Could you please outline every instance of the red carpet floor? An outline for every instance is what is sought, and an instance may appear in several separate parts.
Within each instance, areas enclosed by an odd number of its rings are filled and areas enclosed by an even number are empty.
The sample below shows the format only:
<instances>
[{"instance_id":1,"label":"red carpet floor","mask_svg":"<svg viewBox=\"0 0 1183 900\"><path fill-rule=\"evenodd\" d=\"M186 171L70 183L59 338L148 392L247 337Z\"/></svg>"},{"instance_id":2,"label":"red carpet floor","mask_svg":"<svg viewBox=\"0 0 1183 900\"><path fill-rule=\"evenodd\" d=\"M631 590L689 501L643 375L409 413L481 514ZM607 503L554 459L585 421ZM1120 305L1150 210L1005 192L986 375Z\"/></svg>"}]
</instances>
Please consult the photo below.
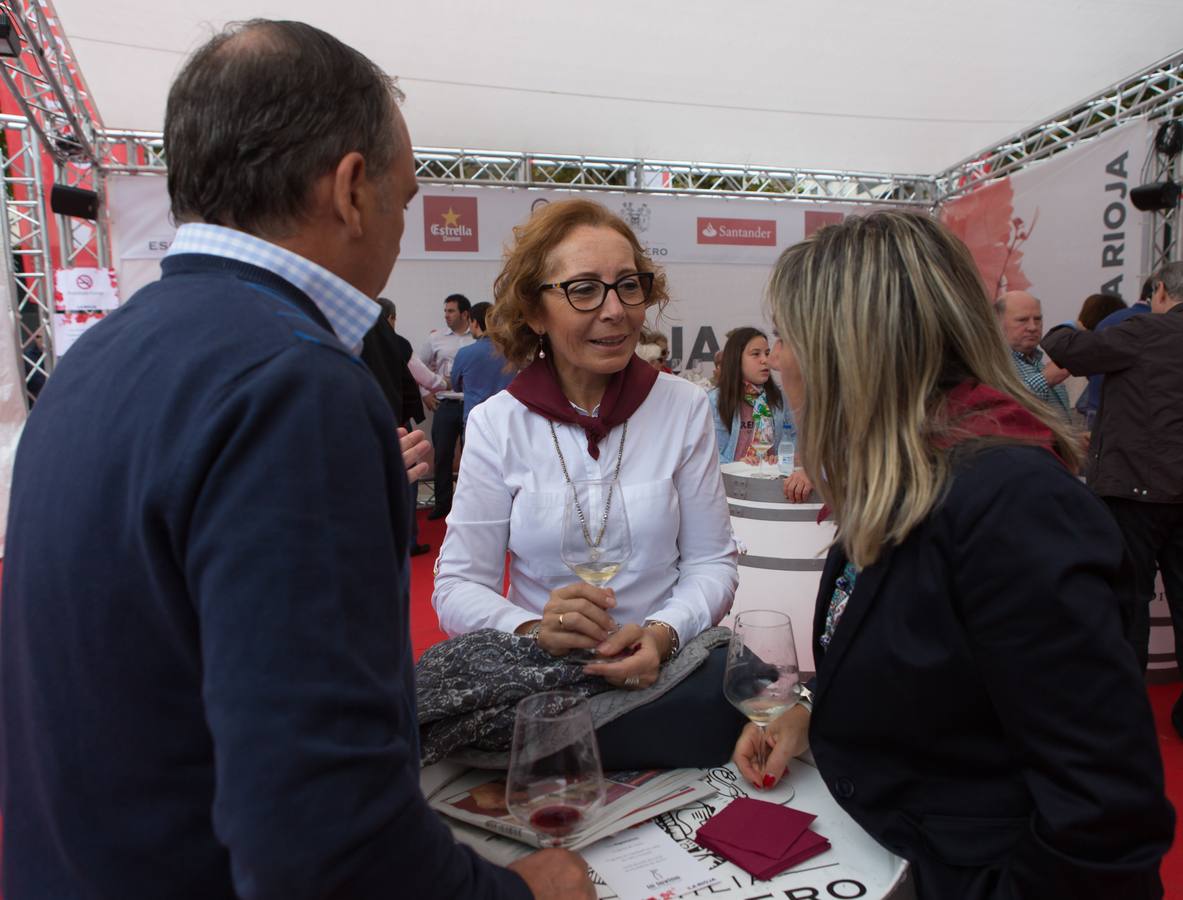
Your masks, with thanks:
<instances>
[{"instance_id":1,"label":"red carpet floor","mask_svg":"<svg viewBox=\"0 0 1183 900\"><path fill-rule=\"evenodd\" d=\"M443 520L427 522L424 512L419 512L420 541L432 545L432 552L412 559L412 601L411 606L412 636L416 658L428 647L446 637L438 628L437 620L430 601L433 579L433 565L445 532ZM1179 815L1183 819L1183 740L1175 732L1169 720L1170 710L1183 685L1176 683L1148 687L1165 768L1167 793ZM1183 900L1183 841L1180 837L1181 826L1177 831L1174 847L1163 861L1162 876L1166 887L1165 900Z\"/></svg>"}]
</instances>

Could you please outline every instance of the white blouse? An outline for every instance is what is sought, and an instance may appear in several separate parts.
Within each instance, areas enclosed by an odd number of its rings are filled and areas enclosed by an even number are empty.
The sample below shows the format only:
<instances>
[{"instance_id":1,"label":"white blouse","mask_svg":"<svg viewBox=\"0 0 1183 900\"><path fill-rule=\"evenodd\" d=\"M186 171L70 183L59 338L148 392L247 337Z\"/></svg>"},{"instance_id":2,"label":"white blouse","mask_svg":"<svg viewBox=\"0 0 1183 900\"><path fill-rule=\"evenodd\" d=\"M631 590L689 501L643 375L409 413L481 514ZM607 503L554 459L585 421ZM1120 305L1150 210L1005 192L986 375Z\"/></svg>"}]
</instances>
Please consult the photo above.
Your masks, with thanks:
<instances>
[{"instance_id":1,"label":"white blouse","mask_svg":"<svg viewBox=\"0 0 1183 900\"><path fill-rule=\"evenodd\" d=\"M553 589L579 581L561 559L560 548L566 485L546 418L529 410L504 390L471 411L467 426L462 462L444 542L437 561L433 602L442 629L451 636L489 627L508 632L539 617ZM630 418L619 476L633 545L631 557L610 584L618 603L610 614L621 624L657 619L674 626L683 644L721 620L730 608L738 581L736 552L717 456L713 417L705 392L675 375L660 374L648 397ZM555 431L572 480L610 478L614 471L623 428L617 425L600 443L600 460L590 457L584 431L573 424L555 423ZM503 597L504 565L508 550L510 583L508 595Z\"/></svg>"}]
</instances>

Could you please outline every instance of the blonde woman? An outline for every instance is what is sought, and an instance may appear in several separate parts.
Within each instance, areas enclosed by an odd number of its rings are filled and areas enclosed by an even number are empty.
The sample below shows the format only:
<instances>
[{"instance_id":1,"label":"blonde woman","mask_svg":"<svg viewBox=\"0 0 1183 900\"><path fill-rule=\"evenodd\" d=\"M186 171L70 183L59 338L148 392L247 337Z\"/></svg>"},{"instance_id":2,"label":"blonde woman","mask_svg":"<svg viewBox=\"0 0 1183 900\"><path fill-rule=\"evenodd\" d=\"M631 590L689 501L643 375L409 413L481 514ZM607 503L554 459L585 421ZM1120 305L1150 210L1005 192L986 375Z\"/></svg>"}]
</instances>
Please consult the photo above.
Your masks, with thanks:
<instances>
[{"instance_id":1,"label":"blonde woman","mask_svg":"<svg viewBox=\"0 0 1183 900\"><path fill-rule=\"evenodd\" d=\"M785 251L770 280L770 299L783 342L779 360L807 471L834 515L838 534L825 566L813 625L817 673L812 709L799 704L771 725L766 772L753 766L757 732L749 726L736 744L736 762L756 785L775 783L791 756L809 749L837 801L881 844L911 862L920 899L1160 897L1159 860L1171 843L1173 816L1163 794L1163 775L1149 707L1136 660L1122 633L1122 538L1103 505L1073 477L1079 453L1076 435L1018 381L968 250L935 220L893 212L850 218Z\"/></svg>"}]
</instances>

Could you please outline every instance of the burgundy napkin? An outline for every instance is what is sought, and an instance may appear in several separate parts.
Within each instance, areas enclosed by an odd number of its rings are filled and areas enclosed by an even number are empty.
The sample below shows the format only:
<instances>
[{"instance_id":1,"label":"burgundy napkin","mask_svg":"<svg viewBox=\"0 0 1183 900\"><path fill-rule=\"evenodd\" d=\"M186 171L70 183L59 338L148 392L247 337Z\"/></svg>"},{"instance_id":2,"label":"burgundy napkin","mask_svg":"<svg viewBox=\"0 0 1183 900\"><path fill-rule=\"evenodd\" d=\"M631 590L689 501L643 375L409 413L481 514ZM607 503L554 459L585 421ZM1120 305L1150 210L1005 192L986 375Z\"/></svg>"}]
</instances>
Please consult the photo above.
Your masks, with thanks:
<instances>
[{"instance_id":1,"label":"burgundy napkin","mask_svg":"<svg viewBox=\"0 0 1183 900\"><path fill-rule=\"evenodd\" d=\"M699 829L695 839L697 843L738 865L759 879L766 880L784 870L828 849L831 845L826 838L808 829L814 815L765 801L739 797Z\"/></svg>"}]
</instances>

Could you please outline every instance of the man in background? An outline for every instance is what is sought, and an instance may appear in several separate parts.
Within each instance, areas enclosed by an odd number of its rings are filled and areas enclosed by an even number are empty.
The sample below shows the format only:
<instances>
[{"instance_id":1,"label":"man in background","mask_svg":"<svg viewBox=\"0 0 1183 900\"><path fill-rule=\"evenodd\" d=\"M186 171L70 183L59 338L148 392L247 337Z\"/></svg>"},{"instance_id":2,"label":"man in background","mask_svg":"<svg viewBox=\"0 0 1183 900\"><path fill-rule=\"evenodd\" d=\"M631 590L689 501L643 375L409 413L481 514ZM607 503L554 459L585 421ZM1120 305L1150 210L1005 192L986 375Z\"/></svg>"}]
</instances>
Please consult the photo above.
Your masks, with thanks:
<instances>
[{"instance_id":1,"label":"man in background","mask_svg":"<svg viewBox=\"0 0 1183 900\"><path fill-rule=\"evenodd\" d=\"M453 387L463 394L463 425L466 426L468 416L475 407L508 386L517 373L507 367L506 360L486 334L486 316L492 305L487 302L479 302L471 308L470 329L476 342L459 349L452 370Z\"/></svg>"},{"instance_id":2,"label":"man in background","mask_svg":"<svg viewBox=\"0 0 1183 900\"><path fill-rule=\"evenodd\" d=\"M1058 364L1079 375L1103 374L1100 412L1091 442L1087 483L1107 504L1121 529L1134 569L1135 607L1129 637L1143 669L1148 664L1149 605L1153 597L1156 568L1161 574L1174 630L1176 659L1183 671L1183 415L1179 414L1183 398L1183 262L1169 263L1153 276L1150 314L1132 315L1115 325L1090 332L1069 324L1052 329L1043 340L1043 347ZM1174 727L1183 737L1183 694L1171 713Z\"/></svg>"},{"instance_id":3,"label":"man in background","mask_svg":"<svg viewBox=\"0 0 1183 900\"><path fill-rule=\"evenodd\" d=\"M409 342L395 331L397 313L395 303L379 296L377 301L383 312L363 338L361 357L370 369L382 390L403 433L411 432L415 424L424 420L425 416L423 397L432 397L431 391L442 389L444 382L417 359ZM410 556L422 555L430 551L432 546L418 542L418 518L412 515ZM417 483L411 484L411 497L415 498Z\"/></svg>"},{"instance_id":4,"label":"man in background","mask_svg":"<svg viewBox=\"0 0 1183 900\"><path fill-rule=\"evenodd\" d=\"M450 511L453 493L453 462L463 427L463 395L452 382L451 371L456 356L461 348L472 343L474 339L470 331L470 302L463 294L451 294L444 300L444 316L447 330L432 330L427 340L420 349L419 358L433 371L448 381L451 388L436 394L439 402L434 414L431 436L434 447L435 485L434 507L427 517L432 520L446 517Z\"/></svg>"},{"instance_id":5,"label":"man in background","mask_svg":"<svg viewBox=\"0 0 1183 900\"><path fill-rule=\"evenodd\" d=\"M357 353L398 253L406 206L417 191L411 145L392 81L360 53L303 23L257 20L216 35L185 64L169 92L164 137L172 212L180 227L155 281L81 338L57 367L28 418L15 463L0 618L0 798L3 820L2 892L6 900L149 898L197 900L594 897L583 862L573 854L544 850L503 870L457 844L422 796L408 601L410 504L404 460L390 407Z\"/></svg>"},{"instance_id":6,"label":"man in background","mask_svg":"<svg viewBox=\"0 0 1183 900\"><path fill-rule=\"evenodd\" d=\"M1067 422L1072 418L1066 389L1062 383L1070 373L1053 363L1044 361L1039 345L1043 332L1043 318L1040 300L1025 291L1012 291L1004 294L995 302L995 310L1006 342L1011 350L1012 360L1019 375L1032 393L1058 411Z\"/></svg>"}]
</instances>

